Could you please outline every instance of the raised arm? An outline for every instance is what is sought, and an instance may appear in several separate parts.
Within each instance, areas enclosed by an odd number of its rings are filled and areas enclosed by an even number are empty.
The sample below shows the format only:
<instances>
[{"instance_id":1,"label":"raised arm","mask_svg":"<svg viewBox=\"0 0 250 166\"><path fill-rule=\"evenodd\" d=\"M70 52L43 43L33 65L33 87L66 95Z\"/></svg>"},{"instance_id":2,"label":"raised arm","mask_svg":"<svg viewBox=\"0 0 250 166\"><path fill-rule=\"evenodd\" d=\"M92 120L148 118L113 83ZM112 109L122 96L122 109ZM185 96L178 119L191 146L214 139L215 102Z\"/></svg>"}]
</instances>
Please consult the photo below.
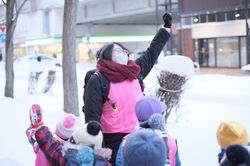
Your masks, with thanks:
<instances>
[{"instance_id":1,"label":"raised arm","mask_svg":"<svg viewBox=\"0 0 250 166\"><path fill-rule=\"evenodd\" d=\"M163 16L164 24L162 28L160 28L151 42L149 47L147 48L146 53L137 59L136 62L141 68L141 73L143 77L143 79L146 77L154 65L164 46L170 37L170 30L172 23L172 17L170 14L166 13Z\"/></svg>"}]
</instances>

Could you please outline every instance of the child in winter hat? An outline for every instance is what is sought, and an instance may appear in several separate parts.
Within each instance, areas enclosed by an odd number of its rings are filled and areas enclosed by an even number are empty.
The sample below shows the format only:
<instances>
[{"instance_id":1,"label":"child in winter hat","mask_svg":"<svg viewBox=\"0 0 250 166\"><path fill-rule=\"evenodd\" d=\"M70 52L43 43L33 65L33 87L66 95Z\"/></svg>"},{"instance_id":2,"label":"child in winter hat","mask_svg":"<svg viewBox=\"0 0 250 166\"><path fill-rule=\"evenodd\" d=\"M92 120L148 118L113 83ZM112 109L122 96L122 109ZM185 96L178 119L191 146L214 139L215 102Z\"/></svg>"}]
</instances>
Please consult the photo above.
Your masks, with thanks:
<instances>
[{"instance_id":1,"label":"child in winter hat","mask_svg":"<svg viewBox=\"0 0 250 166\"><path fill-rule=\"evenodd\" d=\"M36 155L35 166L50 166L50 164L48 160L46 159L45 155L41 150L38 145L35 138L34 137L35 133L37 128L43 125L42 110L41 106L38 104L32 104L32 106L30 108L29 113L30 123L31 123L29 128L27 129L26 130L26 135L30 144L31 144Z\"/></svg>"},{"instance_id":2,"label":"child in winter hat","mask_svg":"<svg viewBox=\"0 0 250 166\"><path fill-rule=\"evenodd\" d=\"M167 133L166 130L165 126L166 126L165 120L163 115L156 113L150 116L150 117L146 122L150 129L151 129L157 134L161 137L162 137L165 142L165 145L167 150L166 161L166 165L175 166L180 166L181 164L181 162L179 156L178 147L176 139Z\"/></svg>"},{"instance_id":3,"label":"child in winter hat","mask_svg":"<svg viewBox=\"0 0 250 166\"><path fill-rule=\"evenodd\" d=\"M65 156L68 165L76 163L83 165L89 166L94 163L99 166L106 165L104 166L108 165L108 160L111 158L112 152L110 149L106 148L102 148L102 143L103 135L102 135L100 123L96 121L91 121L77 129L72 135L69 140L64 146Z\"/></svg>"},{"instance_id":4,"label":"child in winter hat","mask_svg":"<svg viewBox=\"0 0 250 166\"><path fill-rule=\"evenodd\" d=\"M221 122L217 130L216 134L218 143L222 149L225 149L230 145L234 144L238 144L243 146L248 144L249 139L247 131L245 127L240 123L236 121L230 120L226 120L222 122Z\"/></svg>"},{"instance_id":5,"label":"child in winter hat","mask_svg":"<svg viewBox=\"0 0 250 166\"><path fill-rule=\"evenodd\" d=\"M48 128L49 127L43 126L42 115L42 110L39 104L33 104L30 109L30 113L29 111L31 126L26 130L26 134L30 143L31 143L36 154L36 158L35 165L38 166L46 166L53 165L56 163L61 163L58 165L62 165L66 162L65 161L61 153L62 149L62 144L70 137L73 132L77 127L78 123L77 122L77 118L72 114L66 114L57 122L55 134L61 139L56 139L52 134ZM52 156L52 152L53 150L53 154Z\"/></svg>"},{"instance_id":6,"label":"child in winter hat","mask_svg":"<svg viewBox=\"0 0 250 166\"><path fill-rule=\"evenodd\" d=\"M157 129L163 132L165 132L166 128L165 130L165 120L163 116L163 115L155 113L151 115L147 122L151 129Z\"/></svg>"},{"instance_id":7,"label":"child in winter hat","mask_svg":"<svg viewBox=\"0 0 250 166\"><path fill-rule=\"evenodd\" d=\"M56 136L65 141L67 141L76 129L79 127L79 123L76 118L73 114L66 114L57 122L56 127L56 128L55 132Z\"/></svg>"},{"instance_id":8,"label":"child in winter hat","mask_svg":"<svg viewBox=\"0 0 250 166\"><path fill-rule=\"evenodd\" d=\"M96 148L100 148L102 147L103 135L102 135L100 123L96 121L90 121L89 123L85 124L77 129L72 135L70 139L70 142L74 144L80 144L86 146L92 145Z\"/></svg>"},{"instance_id":9,"label":"child in winter hat","mask_svg":"<svg viewBox=\"0 0 250 166\"><path fill-rule=\"evenodd\" d=\"M149 118L152 114L157 113L161 114L165 112L167 107L166 107L165 103L162 102L154 96L144 96L138 101L137 102L135 107L137 119L141 122L143 122L149 119Z\"/></svg>"},{"instance_id":10,"label":"child in winter hat","mask_svg":"<svg viewBox=\"0 0 250 166\"><path fill-rule=\"evenodd\" d=\"M147 120L144 121L140 120L140 127L142 127L138 130L145 130L146 128L152 130L164 140L166 149L167 149L167 154L165 157L166 164L170 165L171 166L180 166L181 164L180 158L179 155L177 142L175 138L174 138L170 135L166 133L166 127L165 129L166 123L164 117L161 113L165 111L166 107L164 103L162 103L156 98L152 96L148 96L150 97L143 97L138 103L136 111L140 112L137 116L141 116L141 119L146 119ZM121 166L123 165L122 152L125 145L126 145L127 141L126 142L127 137L125 137L120 145L117 156L116 161L116 166ZM150 103L151 101L151 106L155 105L159 107L147 107L148 103ZM147 115L143 118L142 118L142 116L140 115ZM149 115L148 119L144 118L147 117L148 117Z\"/></svg>"},{"instance_id":11,"label":"child in winter hat","mask_svg":"<svg viewBox=\"0 0 250 166\"><path fill-rule=\"evenodd\" d=\"M165 165L166 157L166 148L165 143L161 137L151 130L147 129L143 130L138 130L133 133L129 134L123 149L123 156L122 154L123 160L123 165L126 166L137 166L141 165L146 166L163 166Z\"/></svg>"},{"instance_id":12,"label":"child in winter hat","mask_svg":"<svg viewBox=\"0 0 250 166\"><path fill-rule=\"evenodd\" d=\"M218 144L219 144L221 148L221 152L218 155L218 162L220 163L222 158L224 155L226 148L231 145L236 144L243 146L244 146L248 145L249 139L247 131L245 127L240 123L236 121L230 120L224 120L226 121L222 121L219 125L216 133Z\"/></svg>"},{"instance_id":13,"label":"child in winter hat","mask_svg":"<svg viewBox=\"0 0 250 166\"><path fill-rule=\"evenodd\" d=\"M236 144L232 145L231 145L226 149L225 154L221 162L220 166L240 166L238 165L245 166L250 166L250 159L249 146L243 146Z\"/></svg>"}]
</instances>

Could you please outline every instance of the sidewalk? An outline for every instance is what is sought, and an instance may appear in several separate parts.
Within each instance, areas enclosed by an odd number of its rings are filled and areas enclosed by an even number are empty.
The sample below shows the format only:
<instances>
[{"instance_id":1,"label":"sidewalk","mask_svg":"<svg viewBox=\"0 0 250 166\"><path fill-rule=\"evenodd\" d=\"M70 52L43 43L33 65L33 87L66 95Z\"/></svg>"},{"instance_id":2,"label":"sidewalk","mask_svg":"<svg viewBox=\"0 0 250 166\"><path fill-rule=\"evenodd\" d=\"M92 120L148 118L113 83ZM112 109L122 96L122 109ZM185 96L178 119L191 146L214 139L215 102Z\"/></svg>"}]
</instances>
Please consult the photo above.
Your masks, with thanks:
<instances>
[{"instance_id":1,"label":"sidewalk","mask_svg":"<svg viewBox=\"0 0 250 166\"><path fill-rule=\"evenodd\" d=\"M221 74L225 75L238 76L245 76L249 75L248 73L244 73L239 69L223 68L200 68L200 70L199 74Z\"/></svg>"}]
</instances>

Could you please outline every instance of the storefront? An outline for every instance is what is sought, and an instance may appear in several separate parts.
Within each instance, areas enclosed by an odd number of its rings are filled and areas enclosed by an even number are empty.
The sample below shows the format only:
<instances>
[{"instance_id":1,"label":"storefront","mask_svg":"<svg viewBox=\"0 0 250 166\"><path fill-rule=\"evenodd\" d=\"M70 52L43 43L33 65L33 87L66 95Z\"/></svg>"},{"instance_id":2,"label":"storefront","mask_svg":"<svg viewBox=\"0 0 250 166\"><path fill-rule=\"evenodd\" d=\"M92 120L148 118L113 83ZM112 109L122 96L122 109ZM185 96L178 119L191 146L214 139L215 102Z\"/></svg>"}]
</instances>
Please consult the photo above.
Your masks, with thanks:
<instances>
[{"instance_id":1,"label":"storefront","mask_svg":"<svg viewBox=\"0 0 250 166\"><path fill-rule=\"evenodd\" d=\"M45 54L56 57L60 59L62 59L62 46L61 41L62 43L62 38L60 37L48 37L44 38L37 39L31 40L29 40L25 42L26 52L26 54L33 54L34 52L38 52L44 54Z\"/></svg>"},{"instance_id":2,"label":"storefront","mask_svg":"<svg viewBox=\"0 0 250 166\"><path fill-rule=\"evenodd\" d=\"M236 68L240 68L250 62L250 46L247 52L247 46L250 45L246 43L247 39L246 37L248 33L247 26L250 22L250 12L249 8L250 4L247 1L243 3L239 1L229 0L227 2L227 7L225 8L225 1L213 0L209 1L209 5L204 2L197 0L189 0L183 2L183 12L181 16L181 24L180 28L182 33L182 49L183 55L188 56L195 61L202 67L219 67Z\"/></svg>"},{"instance_id":3,"label":"storefront","mask_svg":"<svg viewBox=\"0 0 250 166\"><path fill-rule=\"evenodd\" d=\"M240 68L247 64L248 56L247 58L246 43L246 20L233 20L231 21L215 22L211 22L195 24L190 25L185 27L182 31L184 35L182 43L182 47L186 49L183 50L183 55L188 56L194 61L198 63L202 67L217 67L236 68Z\"/></svg>"},{"instance_id":4,"label":"storefront","mask_svg":"<svg viewBox=\"0 0 250 166\"><path fill-rule=\"evenodd\" d=\"M201 67L226 67L239 68L247 64L246 51L246 37L242 36L237 36L239 37L229 37L211 38L207 38L195 39L194 43L195 47L195 61L197 61Z\"/></svg>"},{"instance_id":5,"label":"storefront","mask_svg":"<svg viewBox=\"0 0 250 166\"><path fill-rule=\"evenodd\" d=\"M27 40L25 43L21 44L15 44L14 47L14 52L15 56L23 56L35 53L36 52L43 54L47 54L47 55L55 57L61 60L63 55L62 52L62 37L58 36L60 37L48 37L30 40ZM78 48L81 43L81 38L76 38L77 46L77 47ZM76 58L78 61L80 56L79 54L79 50L77 49L76 51Z\"/></svg>"},{"instance_id":6,"label":"storefront","mask_svg":"<svg viewBox=\"0 0 250 166\"><path fill-rule=\"evenodd\" d=\"M147 47L150 41L151 42L154 36L155 35L132 35L134 34L128 35L117 34L115 35L91 35L93 36L87 35L82 38L82 43L78 44L79 58L82 61L91 61L95 60L95 56L97 51L104 45L108 43L114 42L118 42L123 44L126 47L132 51L132 52L140 50L142 48L147 48Z\"/></svg>"}]
</instances>

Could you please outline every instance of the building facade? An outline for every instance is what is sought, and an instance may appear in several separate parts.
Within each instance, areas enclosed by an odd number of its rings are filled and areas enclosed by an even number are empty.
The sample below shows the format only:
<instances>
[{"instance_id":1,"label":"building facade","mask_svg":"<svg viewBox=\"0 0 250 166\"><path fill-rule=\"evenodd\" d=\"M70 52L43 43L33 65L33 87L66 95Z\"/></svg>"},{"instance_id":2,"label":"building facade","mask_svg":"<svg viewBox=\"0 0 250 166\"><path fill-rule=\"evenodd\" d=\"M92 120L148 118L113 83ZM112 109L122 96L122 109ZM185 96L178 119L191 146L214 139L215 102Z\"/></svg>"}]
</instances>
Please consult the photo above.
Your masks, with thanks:
<instances>
[{"instance_id":1,"label":"building facade","mask_svg":"<svg viewBox=\"0 0 250 166\"><path fill-rule=\"evenodd\" d=\"M182 1L182 5L180 29L182 33L182 48L183 54L188 56L199 63L201 67L222 67L239 68L250 63L250 53L247 49L248 44L247 39L249 38L247 34L248 29L247 25L249 20L250 14L249 6L250 4L247 0L240 0L236 1L232 0L227 0L223 1L219 0L204 1L194 0L188 0L186 1Z\"/></svg>"},{"instance_id":2,"label":"building facade","mask_svg":"<svg viewBox=\"0 0 250 166\"><path fill-rule=\"evenodd\" d=\"M138 0L120 0L79 0L76 35L77 49L77 59L82 60L86 60L93 59L95 52L104 44L112 41L121 42L132 51L137 52L145 50L152 39L156 31L160 27L163 22L161 17L165 11L171 12L173 16L172 37L163 50L169 54L181 54L189 57L194 61L199 63L201 67L222 67L239 68L250 63L250 46L248 52L248 45L247 25L250 14L249 7L250 3L246 0L212 0L208 1L202 0ZM57 54L59 58L62 58L62 38L63 10L64 0L42 0L29 0L26 3L18 19L16 30L14 35L15 53L16 56L21 56L32 53L36 51L50 55ZM0 7L0 24L4 24L5 14L5 8L2 4ZM0 42L0 52L4 53L4 44Z\"/></svg>"}]
</instances>

